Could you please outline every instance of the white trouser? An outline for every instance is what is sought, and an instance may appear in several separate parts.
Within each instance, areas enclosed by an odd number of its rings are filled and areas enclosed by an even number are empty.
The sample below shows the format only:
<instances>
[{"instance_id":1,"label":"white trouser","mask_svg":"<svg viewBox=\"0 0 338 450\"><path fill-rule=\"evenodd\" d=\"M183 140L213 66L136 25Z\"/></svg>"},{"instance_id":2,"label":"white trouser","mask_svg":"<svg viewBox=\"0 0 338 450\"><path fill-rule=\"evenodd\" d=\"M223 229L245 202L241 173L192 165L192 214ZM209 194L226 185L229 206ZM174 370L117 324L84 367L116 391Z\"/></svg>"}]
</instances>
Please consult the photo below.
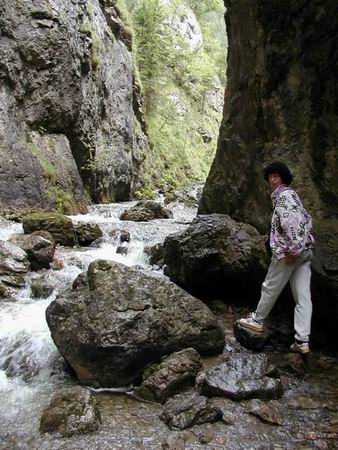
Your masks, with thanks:
<instances>
[{"instance_id":1,"label":"white trouser","mask_svg":"<svg viewBox=\"0 0 338 450\"><path fill-rule=\"evenodd\" d=\"M295 303L294 321L295 337L298 341L307 342L309 338L311 326L312 306L310 289L312 250L306 250L296 260L294 264L288 265L274 257L272 257L268 272L262 286L261 293L261 297L253 317L257 322L263 322L268 316L276 301L285 285L289 280Z\"/></svg>"}]
</instances>

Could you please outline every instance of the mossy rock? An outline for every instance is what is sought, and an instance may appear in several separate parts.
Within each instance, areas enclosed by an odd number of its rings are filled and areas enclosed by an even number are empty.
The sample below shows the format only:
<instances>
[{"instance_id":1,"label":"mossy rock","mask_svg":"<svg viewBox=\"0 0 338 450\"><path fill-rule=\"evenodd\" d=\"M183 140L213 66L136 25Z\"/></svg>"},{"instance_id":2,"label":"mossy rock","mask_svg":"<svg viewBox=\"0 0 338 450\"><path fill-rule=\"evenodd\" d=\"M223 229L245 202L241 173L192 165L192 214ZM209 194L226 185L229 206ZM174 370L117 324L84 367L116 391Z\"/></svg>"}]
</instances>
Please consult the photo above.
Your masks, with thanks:
<instances>
[{"instance_id":1,"label":"mossy rock","mask_svg":"<svg viewBox=\"0 0 338 450\"><path fill-rule=\"evenodd\" d=\"M72 221L67 217L59 213L51 212L36 212L27 215L23 219L23 229L26 234L31 233L35 231L42 230L47 231L51 233L56 243L68 246L75 246L75 235Z\"/></svg>"}]
</instances>

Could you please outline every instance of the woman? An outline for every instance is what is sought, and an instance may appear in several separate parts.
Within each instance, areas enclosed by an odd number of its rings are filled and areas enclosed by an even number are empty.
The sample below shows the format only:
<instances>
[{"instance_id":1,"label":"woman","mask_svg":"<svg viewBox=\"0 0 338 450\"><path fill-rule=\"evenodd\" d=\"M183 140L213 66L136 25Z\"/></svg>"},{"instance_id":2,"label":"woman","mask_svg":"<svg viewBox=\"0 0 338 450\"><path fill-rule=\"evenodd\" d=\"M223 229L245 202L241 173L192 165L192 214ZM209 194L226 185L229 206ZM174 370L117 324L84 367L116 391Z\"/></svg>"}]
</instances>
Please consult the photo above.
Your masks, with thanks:
<instances>
[{"instance_id":1,"label":"woman","mask_svg":"<svg viewBox=\"0 0 338 450\"><path fill-rule=\"evenodd\" d=\"M290 347L292 351L303 353L309 353L309 339L311 326L312 306L310 289L312 252L314 241L312 234L312 220L310 215L305 209L297 193L290 187L293 177L286 165L278 161L272 163L264 169L264 179L269 182L272 193L271 197L274 209L272 215L269 242L272 254L270 266L261 290L261 297L255 312L248 317L240 319L239 323L242 327L257 333L264 333L264 323L286 283L289 281L296 305L294 315L295 341Z\"/></svg>"}]
</instances>

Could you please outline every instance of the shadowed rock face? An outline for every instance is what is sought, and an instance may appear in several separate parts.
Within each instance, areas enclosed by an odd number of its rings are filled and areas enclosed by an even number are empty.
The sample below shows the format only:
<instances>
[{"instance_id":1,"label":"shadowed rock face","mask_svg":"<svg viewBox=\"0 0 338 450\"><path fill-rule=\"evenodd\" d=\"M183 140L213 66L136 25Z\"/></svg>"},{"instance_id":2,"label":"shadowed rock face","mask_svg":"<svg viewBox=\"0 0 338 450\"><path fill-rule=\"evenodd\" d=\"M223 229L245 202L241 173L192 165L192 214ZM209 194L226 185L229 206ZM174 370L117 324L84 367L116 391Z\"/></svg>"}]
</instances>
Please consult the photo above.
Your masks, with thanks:
<instances>
[{"instance_id":1,"label":"shadowed rock face","mask_svg":"<svg viewBox=\"0 0 338 450\"><path fill-rule=\"evenodd\" d=\"M84 192L84 183L94 200L102 202L129 199L146 141L134 113L140 113L134 87L134 69L131 54L124 42L122 30L123 25L117 17L117 13L108 1L64 1L40 0L33 2L3 0L0 6L0 179L2 188L0 194L0 208L4 210L19 209L23 210L61 208L67 213L85 210L87 202Z\"/></svg>"},{"instance_id":2,"label":"shadowed rock face","mask_svg":"<svg viewBox=\"0 0 338 450\"><path fill-rule=\"evenodd\" d=\"M173 281L191 293L199 298L207 299L220 297L235 302L240 302L252 300L258 297L267 266L267 258L264 245L264 240L255 228L247 224L236 222L226 215L214 214L197 216L185 232L168 236L163 245L163 259L165 266L164 272Z\"/></svg>"},{"instance_id":3,"label":"shadowed rock face","mask_svg":"<svg viewBox=\"0 0 338 450\"><path fill-rule=\"evenodd\" d=\"M199 209L200 213L218 212L228 214L234 218L252 224L264 233L271 213L270 199L262 178L263 165L275 159L287 162L295 176L294 185L314 219L317 248L314 263L314 320L321 319L325 320L326 329L335 330L338 317L338 240L336 231L338 211L338 122L337 118L338 104L336 75L338 68L338 3L334 0L329 0L324 3L315 1L243 0L226 0L227 14L226 18L229 43L228 66L228 81L225 97L224 115L219 137L218 148L203 194ZM335 340L338 332L334 331L329 340Z\"/></svg>"}]
</instances>

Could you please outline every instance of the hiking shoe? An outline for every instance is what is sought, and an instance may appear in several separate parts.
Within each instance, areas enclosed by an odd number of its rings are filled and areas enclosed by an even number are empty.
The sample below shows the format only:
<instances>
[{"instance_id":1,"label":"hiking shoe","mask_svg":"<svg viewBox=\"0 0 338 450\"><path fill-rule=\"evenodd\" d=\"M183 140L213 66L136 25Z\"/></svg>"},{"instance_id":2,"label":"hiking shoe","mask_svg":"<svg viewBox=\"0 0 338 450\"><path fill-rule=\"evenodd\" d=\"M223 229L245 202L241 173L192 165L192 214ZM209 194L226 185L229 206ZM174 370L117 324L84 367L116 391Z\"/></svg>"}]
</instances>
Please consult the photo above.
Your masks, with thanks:
<instances>
[{"instance_id":1,"label":"hiking shoe","mask_svg":"<svg viewBox=\"0 0 338 450\"><path fill-rule=\"evenodd\" d=\"M264 325L256 321L251 315L247 318L242 318L238 320L239 325L246 329L260 334L264 332Z\"/></svg>"},{"instance_id":2,"label":"hiking shoe","mask_svg":"<svg viewBox=\"0 0 338 450\"><path fill-rule=\"evenodd\" d=\"M290 350L293 352L304 354L309 353L310 351L308 342L295 342L290 346Z\"/></svg>"}]
</instances>

